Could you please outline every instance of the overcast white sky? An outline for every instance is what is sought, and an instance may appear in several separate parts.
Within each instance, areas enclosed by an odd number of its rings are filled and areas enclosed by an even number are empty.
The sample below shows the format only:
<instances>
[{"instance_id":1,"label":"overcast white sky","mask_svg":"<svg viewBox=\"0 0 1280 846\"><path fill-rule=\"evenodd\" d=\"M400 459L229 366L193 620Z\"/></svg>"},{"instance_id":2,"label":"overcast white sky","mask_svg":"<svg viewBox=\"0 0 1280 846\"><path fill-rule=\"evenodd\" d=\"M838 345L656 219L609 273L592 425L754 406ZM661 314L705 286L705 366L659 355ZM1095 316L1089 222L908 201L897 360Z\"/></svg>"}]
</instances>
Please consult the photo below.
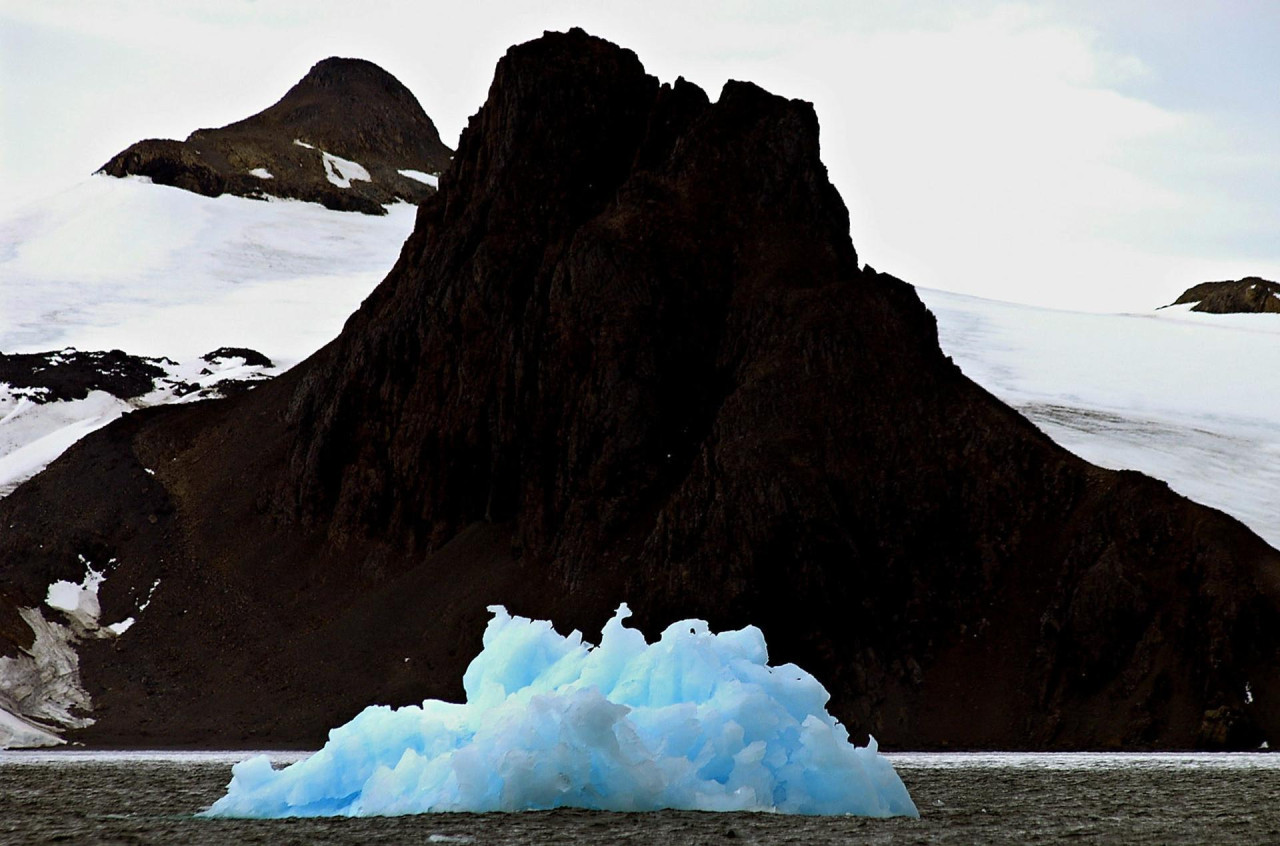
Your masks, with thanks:
<instances>
[{"instance_id":1,"label":"overcast white sky","mask_svg":"<svg viewBox=\"0 0 1280 846\"><path fill-rule=\"evenodd\" d=\"M682 74L715 95L727 78L750 79L777 93L814 102L821 122L824 159L851 212L853 240L864 261L920 285L1016 301L1098 310L1146 309L1168 302L1191 283L1254 274L1280 278L1280 2L1252 0L1053 0L1049 2L771 2L690 0L494 2L361 2L322 0L0 0L0 211L85 177L126 145L144 137L183 137L198 127L223 125L269 106L316 61L330 55L359 56L381 64L413 90L450 145L484 98L496 61L510 44L576 25L635 50L649 71L667 82Z\"/></svg>"}]
</instances>

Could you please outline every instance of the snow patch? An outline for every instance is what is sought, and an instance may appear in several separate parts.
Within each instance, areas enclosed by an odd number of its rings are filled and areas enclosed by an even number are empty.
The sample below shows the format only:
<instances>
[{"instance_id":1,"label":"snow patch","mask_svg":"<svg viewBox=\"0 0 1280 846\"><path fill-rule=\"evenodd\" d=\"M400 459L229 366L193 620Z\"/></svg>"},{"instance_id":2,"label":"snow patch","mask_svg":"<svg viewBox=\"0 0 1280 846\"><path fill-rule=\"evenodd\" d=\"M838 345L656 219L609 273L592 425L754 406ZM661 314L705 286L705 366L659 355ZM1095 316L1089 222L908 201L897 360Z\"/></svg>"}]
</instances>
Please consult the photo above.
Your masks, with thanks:
<instances>
[{"instance_id":1,"label":"snow patch","mask_svg":"<svg viewBox=\"0 0 1280 846\"><path fill-rule=\"evenodd\" d=\"M79 560L86 565L86 573L82 581L78 584L67 581L56 581L48 587L45 604L57 610L62 611L74 619L87 629L96 627L100 612L98 591L105 578L105 574L90 567L82 555Z\"/></svg>"},{"instance_id":2,"label":"snow patch","mask_svg":"<svg viewBox=\"0 0 1280 846\"><path fill-rule=\"evenodd\" d=\"M82 555L78 559L85 567L85 576L79 583L63 580L56 581L47 588L45 604L65 617L65 623L46 618L41 608L19 608L18 613L31 629L34 637L32 646L17 656L0 658L0 748L54 745L64 743L58 732L92 725L92 701L81 681L76 647L82 640L120 637L138 620L135 614L105 627L99 624L101 609L98 593L116 559L112 559L99 571ZM157 578L137 612L145 610L161 581Z\"/></svg>"},{"instance_id":3,"label":"snow patch","mask_svg":"<svg viewBox=\"0 0 1280 846\"><path fill-rule=\"evenodd\" d=\"M59 736L36 722L21 717L11 712L0 701L0 749L19 748L35 748L60 745L64 742Z\"/></svg>"},{"instance_id":4,"label":"snow patch","mask_svg":"<svg viewBox=\"0 0 1280 846\"><path fill-rule=\"evenodd\" d=\"M113 421L131 409L129 404L101 391L91 391L85 399L54 403L32 403L23 393L0 383L0 434L0 497L8 495L18 486L42 470L79 439Z\"/></svg>"},{"instance_id":5,"label":"snow patch","mask_svg":"<svg viewBox=\"0 0 1280 846\"><path fill-rule=\"evenodd\" d=\"M114 636L118 636L124 633L135 623L135 617L129 617L117 623L106 626L104 629Z\"/></svg>"},{"instance_id":6,"label":"snow patch","mask_svg":"<svg viewBox=\"0 0 1280 846\"><path fill-rule=\"evenodd\" d=\"M341 188L350 188L352 181L372 181L370 174L364 167L352 161L321 151L327 179L334 185Z\"/></svg>"},{"instance_id":7,"label":"snow patch","mask_svg":"<svg viewBox=\"0 0 1280 846\"><path fill-rule=\"evenodd\" d=\"M267 168L254 168L249 171L250 175L263 180L269 180L274 178Z\"/></svg>"},{"instance_id":8,"label":"snow patch","mask_svg":"<svg viewBox=\"0 0 1280 846\"><path fill-rule=\"evenodd\" d=\"M236 764L227 794L204 813L217 817L353 816L453 811L483 812L570 807L622 811L662 809L775 811L804 814L919 815L903 784L873 740L867 747L853 747L844 727L825 710L830 695L814 677L792 664L769 667L763 634L754 627L714 634L703 620L686 620L668 627L656 644L623 624L630 612L624 603L605 628L598 648L583 642L579 632L560 637L547 622L513 616L494 605L480 653L464 673L465 705L428 700L418 707L371 706L346 725L333 730L325 747L308 759L277 771L264 755Z\"/></svg>"},{"instance_id":9,"label":"snow patch","mask_svg":"<svg viewBox=\"0 0 1280 846\"><path fill-rule=\"evenodd\" d=\"M428 185L434 188L438 188L438 176L420 171L409 169L399 169L398 173L406 177Z\"/></svg>"},{"instance_id":10,"label":"snow patch","mask_svg":"<svg viewBox=\"0 0 1280 846\"><path fill-rule=\"evenodd\" d=\"M85 715L91 710L91 700L80 679L78 655L74 647L79 637L70 627L47 620L38 608L18 608L19 614L35 635L31 647L15 657L0 657L0 748L33 745L43 746L64 743L58 732L71 728L80 728L93 724L93 719Z\"/></svg>"}]
</instances>

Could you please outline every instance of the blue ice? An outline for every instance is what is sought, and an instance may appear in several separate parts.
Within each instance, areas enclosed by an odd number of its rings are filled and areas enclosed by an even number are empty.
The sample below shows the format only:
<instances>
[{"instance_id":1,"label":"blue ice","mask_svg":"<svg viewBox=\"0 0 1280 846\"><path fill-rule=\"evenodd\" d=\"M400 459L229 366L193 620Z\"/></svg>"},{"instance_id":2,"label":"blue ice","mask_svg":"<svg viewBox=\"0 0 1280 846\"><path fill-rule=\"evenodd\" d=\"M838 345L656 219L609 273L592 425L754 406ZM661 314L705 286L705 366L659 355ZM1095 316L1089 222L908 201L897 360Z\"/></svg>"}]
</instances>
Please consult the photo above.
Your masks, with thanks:
<instances>
[{"instance_id":1,"label":"blue ice","mask_svg":"<svg viewBox=\"0 0 1280 846\"><path fill-rule=\"evenodd\" d=\"M599 647L584 643L579 632L559 636L548 622L514 616L494 605L481 650L464 674L465 705L427 699L420 707L370 706L345 725L331 731L327 744L311 757L276 771L264 755L235 764L227 792L205 814L226 817L354 816L453 811L509 811L566 807L620 811L672 809L892 816L919 816L904 784L872 740L866 747L853 746L844 727L825 710L830 695L813 676L792 664L769 667L763 633L753 626L714 634L701 619L674 623L652 644L624 622L631 613L624 603L604 628Z\"/></svg>"}]
</instances>

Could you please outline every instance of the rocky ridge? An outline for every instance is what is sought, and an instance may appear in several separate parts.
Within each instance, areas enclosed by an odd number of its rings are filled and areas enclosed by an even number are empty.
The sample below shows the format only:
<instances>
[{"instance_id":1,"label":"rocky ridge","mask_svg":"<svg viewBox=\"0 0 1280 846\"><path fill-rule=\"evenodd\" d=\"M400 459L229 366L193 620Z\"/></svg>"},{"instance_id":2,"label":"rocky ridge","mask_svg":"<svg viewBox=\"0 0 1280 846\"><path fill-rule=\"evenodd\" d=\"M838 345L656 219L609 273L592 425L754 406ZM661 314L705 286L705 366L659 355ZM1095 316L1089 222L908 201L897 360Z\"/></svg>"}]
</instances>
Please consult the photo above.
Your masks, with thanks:
<instances>
[{"instance_id":1,"label":"rocky ridge","mask_svg":"<svg viewBox=\"0 0 1280 846\"><path fill-rule=\"evenodd\" d=\"M100 171L116 177L135 175L212 197L225 193L249 197L280 197L320 203L331 209L383 215L385 204L400 201L420 203L434 192L435 178L448 164L451 153L411 92L387 72L368 61L334 57L318 62L279 102L256 115L221 128L196 130L184 141L153 139L140 141L113 157Z\"/></svg>"},{"instance_id":2,"label":"rocky ridge","mask_svg":"<svg viewBox=\"0 0 1280 846\"><path fill-rule=\"evenodd\" d=\"M813 107L731 81L715 102L685 80L661 86L632 53L574 29L511 48L393 270L332 343L285 375L228 401L141 411L87 438L0 505L0 653L32 649L30 616L53 581L85 579L85 567L114 562L100 594L104 620L134 614L147 587L161 581L126 635L84 641L76 654L95 723L70 735L96 745L310 745L366 704L455 697L492 603L594 634L622 599L650 635L677 618L705 617L715 629L752 623L764 629L776 663L794 661L817 675L833 693L832 712L889 748L1243 748L1280 737L1280 669L1268 645L1280 634L1280 555L1238 523L1136 473L1103 471L1072 456L964 376L939 350L933 319L907 283L858 265L845 208L821 165Z\"/></svg>"},{"instance_id":3,"label":"rocky ridge","mask_svg":"<svg viewBox=\"0 0 1280 846\"><path fill-rule=\"evenodd\" d=\"M1186 290L1172 305L1193 304L1192 311L1222 314L1231 313L1280 313L1280 284L1257 277L1247 277L1239 280L1201 283Z\"/></svg>"}]
</instances>

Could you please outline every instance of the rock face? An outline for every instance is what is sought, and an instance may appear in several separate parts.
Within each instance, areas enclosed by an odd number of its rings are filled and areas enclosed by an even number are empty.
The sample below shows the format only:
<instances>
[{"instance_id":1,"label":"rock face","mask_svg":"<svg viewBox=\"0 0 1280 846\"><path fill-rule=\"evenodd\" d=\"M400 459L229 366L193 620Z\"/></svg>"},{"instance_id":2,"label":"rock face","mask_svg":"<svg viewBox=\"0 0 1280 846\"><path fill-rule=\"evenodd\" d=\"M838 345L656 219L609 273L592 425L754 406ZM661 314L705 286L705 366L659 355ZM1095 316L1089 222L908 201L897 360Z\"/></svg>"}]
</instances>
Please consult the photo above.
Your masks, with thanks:
<instances>
[{"instance_id":1,"label":"rock face","mask_svg":"<svg viewBox=\"0 0 1280 846\"><path fill-rule=\"evenodd\" d=\"M384 70L365 60L332 58L321 61L275 105L251 117L221 128L197 130L184 141L145 139L114 156L101 170L113 176L137 175L208 196L228 193L251 197L272 196L318 202L332 209L384 214L383 205L400 199L417 204L435 192L428 175L438 174L447 166L452 152L441 142L436 128L409 90Z\"/></svg>"},{"instance_id":2,"label":"rock face","mask_svg":"<svg viewBox=\"0 0 1280 846\"><path fill-rule=\"evenodd\" d=\"M1194 303L1192 311L1223 314L1228 313L1247 313L1280 312L1280 284L1257 277L1247 277L1239 280L1202 283L1187 289L1172 305Z\"/></svg>"},{"instance_id":3,"label":"rock face","mask_svg":"<svg viewBox=\"0 0 1280 846\"><path fill-rule=\"evenodd\" d=\"M98 722L74 735L90 744L313 744L365 705L455 697L492 603L594 633L624 598L649 634L682 617L705 617L715 629L752 623L764 629L776 663L796 661L829 686L834 714L891 748L1109 748L1242 747L1280 738L1280 555L1228 516L1194 504L1146 476L1097 469L1066 452L967 378L939 351L934 320L907 283L858 265L845 208L820 161L813 108L731 81L715 102L684 80L661 86L630 52L575 30L511 48L392 272L330 345L290 372L248 393L212 404L142 411L88 438L0 505L0 636L12 652L31 641L15 609L35 606L53 579L81 579L86 561L116 560L100 592L104 620L133 614L147 585L162 582L127 634L82 645L79 662Z\"/></svg>"}]
</instances>

